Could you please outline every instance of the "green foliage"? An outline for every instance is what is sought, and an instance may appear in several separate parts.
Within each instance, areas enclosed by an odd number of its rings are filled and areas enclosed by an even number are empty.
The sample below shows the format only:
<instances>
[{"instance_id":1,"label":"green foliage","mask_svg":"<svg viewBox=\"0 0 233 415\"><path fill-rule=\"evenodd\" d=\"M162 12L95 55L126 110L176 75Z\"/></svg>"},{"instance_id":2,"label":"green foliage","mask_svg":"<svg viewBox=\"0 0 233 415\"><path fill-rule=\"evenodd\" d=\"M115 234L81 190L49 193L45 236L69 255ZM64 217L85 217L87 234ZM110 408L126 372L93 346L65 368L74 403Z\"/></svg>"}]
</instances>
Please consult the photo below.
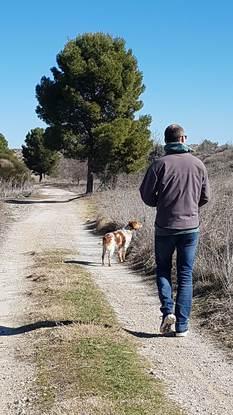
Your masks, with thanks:
<instances>
[{"instance_id":1,"label":"green foliage","mask_svg":"<svg viewBox=\"0 0 233 415\"><path fill-rule=\"evenodd\" d=\"M96 157L95 168L95 172L103 175L105 182L111 179L121 172L129 173L133 173L145 167L146 161L145 154L148 154L151 147L151 142L149 139L150 134L148 129L146 135L144 128L144 123L147 124L147 117L142 117L138 120L133 120L125 118L115 120L111 123L102 125L95 130L95 136L96 138L94 148Z\"/></svg>"},{"instance_id":2,"label":"green foliage","mask_svg":"<svg viewBox=\"0 0 233 415\"><path fill-rule=\"evenodd\" d=\"M8 147L8 143L6 139L3 134L0 133L0 151L1 153L6 152L9 150Z\"/></svg>"},{"instance_id":3,"label":"green foliage","mask_svg":"<svg viewBox=\"0 0 233 415\"><path fill-rule=\"evenodd\" d=\"M50 174L55 166L58 160L58 156L56 152L49 149L44 145L44 129L40 128L36 128L31 130L27 135L25 140L26 146L22 145L22 151L25 163L29 169L31 169L35 174L39 174L41 180L43 174Z\"/></svg>"},{"instance_id":4,"label":"green foliage","mask_svg":"<svg viewBox=\"0 0 233 415\"><path fill-rule=\"evenodd\" d=\"M142 168L151 146L148 129L151 119L148 115L135 120L133 115L142 108L143 104L139 97L145 88L142 82L142 74L138 68L136 59L133 55L131 50L126 50L124 40L100 33L79 35L75 40L69 41L57 56L58 68L52 68L53 80L44 76L36 89L36 93L39 104L36 110L38 114L49 126L46 131L45 136L46 145L55 150L62 150L65 155L82 159L88 159L89 173L99 173L107 170L111 172L121 171L130 172Z\"/></svg>"}]
</instances>

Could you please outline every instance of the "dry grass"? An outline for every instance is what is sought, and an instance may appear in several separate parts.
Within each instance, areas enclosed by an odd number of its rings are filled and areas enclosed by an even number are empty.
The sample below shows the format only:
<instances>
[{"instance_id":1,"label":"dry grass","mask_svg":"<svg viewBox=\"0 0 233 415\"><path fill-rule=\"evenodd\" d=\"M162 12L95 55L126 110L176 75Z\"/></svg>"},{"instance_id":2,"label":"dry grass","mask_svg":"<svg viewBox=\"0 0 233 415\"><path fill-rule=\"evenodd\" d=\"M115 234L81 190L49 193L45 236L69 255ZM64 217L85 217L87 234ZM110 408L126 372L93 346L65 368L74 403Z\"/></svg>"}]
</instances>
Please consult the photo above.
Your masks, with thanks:
<instances>
[{"instance_id":1,"label":"dry grass","mask_svg":"<svg viewBox=\"0 0 233 415\"><path fill-rule=\"evenodd\" d=\"M21 195L29 194L32 191L33 187L33 182L28 180L29 181L23 181L21 184L20 181L16 183L15 181L10 179L8 180L0 179L0 198L4 198L3 199L11 197L15 197Z\"/></svg>"},{"instance_id":2,"label":"dry grass","mask_svg":"<svg viewBox=\"0 0 233 415\"><path fill-rule=\"evenodd\" d=\"M162 385L149 374L149 366L136 355L136 341L132 341L119 327L114 314L101 293L94 284L89 274L77 265L66 261L68 252L64 253L57 251L34 256L36 261L32 274L28 278L36 284L32 294L32 299L34 303L34 311L31 316L31 320L44 321L44 328L48 322L54 322L54 329L51 324L49 328L35 332L31 354L27 354L26 359L34 358L37 366L37 384L38 396L36 407L41 414L108 415L129 415L150 414L177 415L183 413L164 398Z\"/></svg>"},{"instance_id":3,"label":"dry grass","mask_svg":"<svg viewBox=\"0 0 233 415\"><path fill-rule=\"evenodd\" d=\"M203 325L211 329L229 347L233 347L233 336L231 328L231 323L233 316L232 306L233 298L233 189L231 173L215 174L210 177L211 182L212 198L206 207L201 209L201 235L194 273L195 312L201 319ZM124 186L115 190L103 192L94 196L94 202L97 209L97 230L100 231L124 225L133 217L143 222L143 228L138 232L128 256L128 260L132 266L146 273L154 274L155 267L153 242L154 236L154 221L155 213L153 208L146 207L141 201L138 189L140 182L136 186L132 186L130 189ZM220 157L224 160L222 153Z\"/></svg>"}]
</instances>

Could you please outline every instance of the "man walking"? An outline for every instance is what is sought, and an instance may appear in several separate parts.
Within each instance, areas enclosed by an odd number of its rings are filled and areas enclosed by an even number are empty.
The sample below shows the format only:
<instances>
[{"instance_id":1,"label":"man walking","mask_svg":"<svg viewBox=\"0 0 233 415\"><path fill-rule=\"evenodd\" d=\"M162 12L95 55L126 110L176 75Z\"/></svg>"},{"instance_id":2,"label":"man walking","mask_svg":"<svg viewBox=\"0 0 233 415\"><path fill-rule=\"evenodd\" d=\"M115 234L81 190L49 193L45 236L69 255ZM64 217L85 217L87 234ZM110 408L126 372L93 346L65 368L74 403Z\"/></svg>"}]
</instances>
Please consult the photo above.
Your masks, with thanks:
<instances>
[{"instance_id":1,"label":"man walking","mask_svg":"<svg viewBox=\"0 0 233 415\"><path fill-rule=\"evenodd\" d=\"M199 208L208 202L209 196L209 183L206 168L200 160L192 155L189 147L185 144L187 137L182 127L176 124L172 124L165 129L165 155L159 159L155 160L149 168L140 187L140 194L145 204L157 208L155 227L155 244L156 270L158 291L161 304L162 320L160 331L163 335L172 331L172 325L175 324L176 336L183 337L187 335L189 318L192 304L192 272L199 235ZM177 270L177 294L174 308L173 292L171 276L172 258L175 249L177 254L176 266Z\"/></svg>"}]
</instances>

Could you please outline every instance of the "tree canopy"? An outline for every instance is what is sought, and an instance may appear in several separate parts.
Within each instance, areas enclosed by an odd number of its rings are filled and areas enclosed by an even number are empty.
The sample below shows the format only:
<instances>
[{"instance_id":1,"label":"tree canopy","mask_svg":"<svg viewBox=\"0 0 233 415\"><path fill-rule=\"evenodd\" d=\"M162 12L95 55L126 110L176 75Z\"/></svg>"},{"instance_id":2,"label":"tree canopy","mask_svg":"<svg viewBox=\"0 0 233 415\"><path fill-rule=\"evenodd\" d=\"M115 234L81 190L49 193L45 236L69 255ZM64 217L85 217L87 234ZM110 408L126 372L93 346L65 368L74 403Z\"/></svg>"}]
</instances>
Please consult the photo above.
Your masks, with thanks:
<instances>
[{"instance_id":1,"label":"tree canopy","mask_svg":"<svg viewBox=\"0 0 233 415\"><path fill-rule=\"evenodd\" d=\"M25 140L26 146L22 145L22 150L24 161L28 168L40 176L40 181L42 180L43 174L50 174L52 170L55 166L58 159L57 153L49 149L44 145L44 128L35 128L30 131L27 135Z\"/></svg>"},{"instance_id":2,"label":"tree canopy","mask_svg":"<svg viewBox=\"0 0 233 415\"><path fill-rule=\"evenodd\" d=\"M139 169L144 166L151 144L149 127L151 120L150 116L142 116L135 120L135 113L141 109L143 104L139 98L145 88L142 81L142 74L138 68L137 61L130 49L126 50L124 40L101 33L81 35L67 43L64 48L57 56L57 67L51 69L53 79L44 76L36 88L36 93L39 104L36 110L38 115L49 125L45 133L45 141L47 146L54 150L62 150L67 156L88 160L88 169L87 192L93 191L93 173L102 173L106 171L112 174L119 171L131 172Z\"/></svg>"}]
</instances>

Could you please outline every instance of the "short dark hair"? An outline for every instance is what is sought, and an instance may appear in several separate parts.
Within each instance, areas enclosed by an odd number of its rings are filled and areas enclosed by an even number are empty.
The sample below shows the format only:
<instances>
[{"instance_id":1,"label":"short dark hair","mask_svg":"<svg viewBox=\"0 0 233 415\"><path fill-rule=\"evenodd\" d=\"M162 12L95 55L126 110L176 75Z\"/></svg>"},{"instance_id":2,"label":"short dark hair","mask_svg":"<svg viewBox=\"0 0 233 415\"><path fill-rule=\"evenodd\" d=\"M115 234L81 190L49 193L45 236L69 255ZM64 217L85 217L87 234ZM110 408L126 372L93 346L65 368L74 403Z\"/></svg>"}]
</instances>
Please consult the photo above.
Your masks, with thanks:
<instances>
[{"instance_id":1,"label":"short dark hair","mask_svg":"<svg viewBox=\"0 0 233 415\"><path fill-rule=\"evenodd\" d=\"M173 125L169 125L165 130L164 136L165 140L166 143L179 141L179 138L184 135L184 130L180 125L176 124L171 124Z\"/></svg>"}]
</instances>

